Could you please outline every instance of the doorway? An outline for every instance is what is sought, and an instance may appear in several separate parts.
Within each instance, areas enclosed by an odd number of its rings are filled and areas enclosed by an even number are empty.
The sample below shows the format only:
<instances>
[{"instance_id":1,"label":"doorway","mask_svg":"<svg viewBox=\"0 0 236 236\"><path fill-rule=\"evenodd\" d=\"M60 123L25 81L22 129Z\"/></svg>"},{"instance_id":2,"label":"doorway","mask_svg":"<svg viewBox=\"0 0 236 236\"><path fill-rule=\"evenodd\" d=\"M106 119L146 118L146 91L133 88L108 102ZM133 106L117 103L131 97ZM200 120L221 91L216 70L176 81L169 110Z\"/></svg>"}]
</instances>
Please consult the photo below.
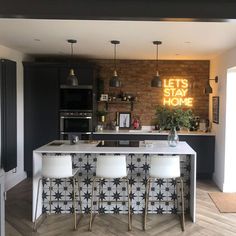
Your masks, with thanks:
<instances>
[{"instance_id":1,"label":"doorway","mask_svg":"<svg viewBox=\"0 0 236 236\"><path fill-rule=\"evenodd\" d=\"M236 155L235 151L236 141L236 112L235 99L236 77L236 67L235 67L228 69L227 74L226 96L226 119L225 140L225 191L228 192L236 192L236 186L235 182L236 176Z\"/></svg>"}]
</instances>

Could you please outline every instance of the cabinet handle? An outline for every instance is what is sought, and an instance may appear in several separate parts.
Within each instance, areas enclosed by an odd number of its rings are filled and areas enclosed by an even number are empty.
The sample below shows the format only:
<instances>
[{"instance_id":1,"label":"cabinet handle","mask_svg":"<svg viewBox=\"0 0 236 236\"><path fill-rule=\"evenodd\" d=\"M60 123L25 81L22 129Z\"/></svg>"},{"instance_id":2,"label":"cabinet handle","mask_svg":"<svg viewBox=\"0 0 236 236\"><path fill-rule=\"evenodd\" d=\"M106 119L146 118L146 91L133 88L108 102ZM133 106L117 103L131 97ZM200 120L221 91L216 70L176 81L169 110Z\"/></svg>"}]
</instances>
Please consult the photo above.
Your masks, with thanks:
<instances>
[{"instance_id":1,"label":"cabinet handle","mask_svg":"<svg viewBox=\"0 0 236 236\"><path fill-rule=\"evenodd\" d=\"M59 118L64 119L92 119L92 117L91 116L83 117L70 117L62 116Z\"/></svg>"}]
</instances>

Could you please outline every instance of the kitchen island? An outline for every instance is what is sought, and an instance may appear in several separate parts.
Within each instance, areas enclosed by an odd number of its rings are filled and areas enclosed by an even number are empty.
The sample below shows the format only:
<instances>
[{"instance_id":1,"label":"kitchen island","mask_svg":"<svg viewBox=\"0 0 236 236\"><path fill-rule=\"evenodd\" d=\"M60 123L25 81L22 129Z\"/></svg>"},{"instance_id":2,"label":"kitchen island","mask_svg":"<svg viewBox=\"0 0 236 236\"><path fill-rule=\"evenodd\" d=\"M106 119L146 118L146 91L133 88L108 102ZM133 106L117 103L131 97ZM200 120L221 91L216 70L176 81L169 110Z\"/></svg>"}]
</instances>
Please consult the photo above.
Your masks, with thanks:
<instances>
[{"instance_id":1,"label":"kitchen island","mask_svg":"<svg viewBox=\"0 0 236 236\"><path fill-rule=\"evenodd\" d=\"M127 156L127 167L130 184L132 188L130 197L132 200L132 213L139 214L143 212L145 191L145 186L148 175L150 158L151 155L180 155L181 165L181 175L184 181L185 189L185 203L186 211L190 213L192 221L195 222L196 194L196 152L185 142L179 142L178 147L169 147L166 141L139 141L139 146L128 145L130 141L117 141L120 145L104 147L104 145L98 146L98 142L86 142L80 141L78 144L70 145L69 141L61 141L52 142L33 151L33 201L32 214L34 215L36 204L36 197L38 180L41 176L42 156L56 154L70 154L73 158L73 167L80 169L79 173L80 179L80 188L82 192L82 208L85 213L90 213L92 182L92 178L95 174L97 157L98 159L100 155L113 154L117 155L124 154ZM127 206L125 202L127 198L125 186L117 179L109 181L104 181L103 186L103 199L109 202L103 204L99 210L102 213L127 213ZM150 213L176 213L175 206L164 201L169 197L173 197L174 193L174 181L171 180L157 179L151 188L151 198L158 201L153 201L150 207ZM71 213L72 209L71 197L72 195L72 187L70 181L54 179L52 187L53 197L52 209L56 213ZM38 217L44 212L48 212L49 184L45 179L42 187L40 187L40 196L42 196L38 205ZM117 200L124 200L124 202L114 202Z\"/></svg>"}]
</instances>

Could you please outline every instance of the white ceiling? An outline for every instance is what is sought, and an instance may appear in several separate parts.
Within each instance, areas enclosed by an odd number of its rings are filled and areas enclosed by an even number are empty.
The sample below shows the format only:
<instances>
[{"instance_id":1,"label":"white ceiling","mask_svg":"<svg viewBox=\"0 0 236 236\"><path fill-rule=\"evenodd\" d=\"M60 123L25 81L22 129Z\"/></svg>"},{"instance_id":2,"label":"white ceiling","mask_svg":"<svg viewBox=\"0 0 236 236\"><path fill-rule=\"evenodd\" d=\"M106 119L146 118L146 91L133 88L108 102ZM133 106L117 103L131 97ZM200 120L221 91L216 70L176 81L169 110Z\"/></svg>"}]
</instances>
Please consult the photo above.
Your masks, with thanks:
<instances>
[{"instance_id":1,"label":"white ceiling","mask_svg":"<svg viewBox=\"0 0 236 236\"><path fill-rule=\"evenodd\" d=\"M74 54L81 56L79 57L109 59L113 57L113 47L109 41L116 39L122 41L117 50L117 59L155 59L155 48L151 41L158 40L164 42L159 47L159 59L210 59L223 52L236 46L236 22L230 22L163 22L141 21L104 21L60 20L43 20L21 19L0 19L0 45L12 48L27 54L66 55L70 55L70 46L66 41L68 38L77 39L78 43L74 47Z\"/></svg>"}]
</instances>

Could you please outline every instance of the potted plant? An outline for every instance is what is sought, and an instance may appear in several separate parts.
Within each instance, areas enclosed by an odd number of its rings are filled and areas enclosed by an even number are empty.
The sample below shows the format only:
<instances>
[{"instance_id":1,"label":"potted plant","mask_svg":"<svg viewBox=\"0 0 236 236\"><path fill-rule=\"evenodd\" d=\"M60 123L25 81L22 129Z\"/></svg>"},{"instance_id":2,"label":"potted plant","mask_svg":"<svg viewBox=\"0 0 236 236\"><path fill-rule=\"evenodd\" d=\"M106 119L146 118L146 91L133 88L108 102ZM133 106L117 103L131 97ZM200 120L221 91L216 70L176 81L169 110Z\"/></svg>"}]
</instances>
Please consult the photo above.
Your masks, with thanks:
<instances>
[{"instance_id":1,"label":"potted plant","mask_svg":"<svg viewBox=\"0 0 236 236\"><path fill-rule=\"evenodd\" d=\"M168 142L170 146L176 146L178 142L178 136L176 130L178 130L183 127L188 128L192 127L191 126L191 121L193 118L193 114L191 110L190 109L186 110L183 109L178 107L179 108L173 108L162 106L158 106L156 110L156 122L160 129L165 129L170 130L168 137Z\"/></svg>"},{"instance_id":2,"label":"potted plant","mask_svg":"<svg viewBox=\"0 0 236 236\"><path fill-rule=\"evenodd\" d=\"M97 112L97 116L100 122L104 123L105 121L105 116L109 113L105 110L98 110Z\"/></svg>"}]
</instances>

